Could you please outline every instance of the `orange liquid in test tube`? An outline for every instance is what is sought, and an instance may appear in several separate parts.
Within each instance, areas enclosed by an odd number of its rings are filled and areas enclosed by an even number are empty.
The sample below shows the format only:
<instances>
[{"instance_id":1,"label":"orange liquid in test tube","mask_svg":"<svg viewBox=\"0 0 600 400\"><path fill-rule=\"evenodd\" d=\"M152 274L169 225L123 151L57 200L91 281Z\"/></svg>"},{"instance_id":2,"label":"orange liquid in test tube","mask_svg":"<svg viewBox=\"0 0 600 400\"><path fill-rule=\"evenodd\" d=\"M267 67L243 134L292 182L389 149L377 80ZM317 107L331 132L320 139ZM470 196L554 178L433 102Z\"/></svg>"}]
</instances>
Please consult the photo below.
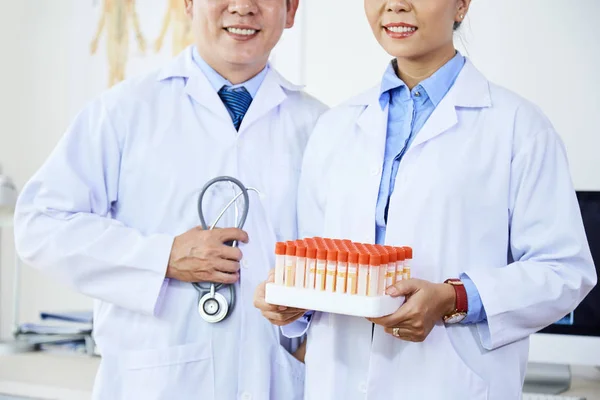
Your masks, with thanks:
<instances>
[{"instance_id":1,"label":"orange liquid in test tube","mask_svg":"<svg viewBox=\"0 0 600 400\"><path fill-rule=\"evenodd\" d=\"M305 272L305 287L310 289L314 289L315 285L317 254L317 250L316 245L313 241L305 240L307 247L306 269Z\"/></svg>"},{"instance_id":2,"label":"orange liquid in test tube","mask_svg":"<svg viewBox=\"0 0 600 400\"><path fill-rule=\"evenodd\" d=\"M376 296L380 293L378 292L379 286L379 277L381 266L381 256L377 250L373 249L369 254L370 255L369 262L369 275L367 293L368 296Z\"/></svg>"},{"instance_id":3,"label":"orange liquid in test tube","mask_svg":"<svg viewBox=\"0 0 600 400\"><path fill-rule=\"evenodd\" d=\"M397 256L397 252L395 248L391 246L385 246L387 251L390 256L388 267L386 274L386 285L385 283L386 288L395 284L396 282L396 276Z\"/></svg>"},{"instance_id":4,"label":"orange liquid in test tube","mask_svg":"<svg viewBox=\"0 0 600 400\"><path fill-rule=\"evenodd\" d=\"M357 289L357 294L363 296L367 296L368 292L370 266L369 265L370 259L370 255L367 248L361 244L357 244L356 247L359 253L359 257Z\"/></svg>"},{"instance_id":5,"label":"orange liquid in test tube","mask_svg":"<svg viewBox=\"0 0 600 400\"><path fill-rule=\"evenodd\" d=\"M379 272L378 288L377 291L378 295L383 295L385 291L386 277L387 271L389 266L390 258L389 254L387 250L384 246L380 245L374 245L381 256L381 264Z\"/></svg>"},{"instance_id":6,"label":"orange liquid in test tube","mask_svg":"<svg viewBox=\"0 0 600 400\"><path fill-rule=\"evenodd\" d=\"M278 242L276 245L275 254L276 256L275 275L274 281L276 285L284 286L285 267L286 243L282 242Z\"/></svg>"},{"instance_id":7,"label":"orange liquid in test tube","mask_svg":"<svg viewBox=\"0 0 600 400\"><path fill-rule=\"evenodd\" d=\"M294 241L287 241L286 244L285 269L285 274L284 279L286 287L293 287L294 285L295 274L296 262L296 246Z\"/></svg>"},{"instance_id":8,"label":"orange liquid in test tube","mask_svg":"<svg viewBox=\"0 0 600 400\"><path fill-rule=\"evenodd\" d=\"M357 248L353 245L351 245L348 255L348 264L347 285L346 292L352 295L357 294L358 280L358 272L359 252Z\"/></svg>"},{"instance_id":9,"label":"orange liquid in test tube","mask_svg":"<svg viewBox=\"0 0 600 400\"><path fill-rule=\"evenodd\" d=\"M315 289L321 291L325 291L325 283L327 260L327 249L324 247L318 247L317 250L316 274L315 279Z\"/></svg>"},{"instance_id":10,"label":"orange liquid in test tube","mask_svg":"<svg viewBox=\"0 0 600 400\"><path fill-rule=\"evenodd\" d=\"M345 243L340 242L338 248L337 271L336 284L335 289L336 293L346 293L347 280L348 270L348 250Z\"/></svg>"},{"instance_id":11,"label":"orange liquid in test tube","mask_svg":"<svg viewBox=\"0 0 600 400\"><path fill-rule=\"evenodd\" d=\"M296 240L296 264L295 271L294 286L298 288L304 288L305 284L306 257L307 252L307 248L305 244L302 240Z\"/></svg>"},{"instance_id":12,"label":"orange liquid in test tube","mask_svg":"<svg viewBox=\"0 0 600 400\"><path fill-rule=\"evenodd\" d=\"M403 279L407 280L412 278L411 277L411 263L413 256L413 251L411 247L405 246L404 245L405 255L405 259L404 268Z\"/></svg>"},{"instance_id":13,"label":"orange liquid in test tube","mask_svg":"<svg viewBox=\"0 0 600 400\"><path fill-rule=\"evenodd\" d=\"M335 292L337 266L338 250L335 248L328 248L327 251L326 281L325 285L326 291L331 292ZM331 247L334 247L334 244L332 242Z\"/></svg>"},{"instance_id":14,"label":"orange liquid in test tube","mask_svg":"<svg viewBox=\"0 0 600 400\"><path fill-rule=\"evenodd\" d=\"M405 251L403 247L395 247L395 248L397 252L396 275L396 282L403 280L404 273L405 255Z\"/></svg>"}]
</instances>

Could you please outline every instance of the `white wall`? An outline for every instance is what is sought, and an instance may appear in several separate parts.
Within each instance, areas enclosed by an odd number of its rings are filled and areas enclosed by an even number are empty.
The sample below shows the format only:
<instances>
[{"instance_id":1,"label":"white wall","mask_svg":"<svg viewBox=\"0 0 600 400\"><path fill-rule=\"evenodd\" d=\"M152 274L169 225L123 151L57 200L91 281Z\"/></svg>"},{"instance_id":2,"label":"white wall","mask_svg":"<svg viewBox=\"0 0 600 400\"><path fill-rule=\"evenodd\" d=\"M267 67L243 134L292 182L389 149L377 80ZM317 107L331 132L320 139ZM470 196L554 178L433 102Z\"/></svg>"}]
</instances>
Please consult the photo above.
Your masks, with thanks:
<instances>
[{"instance_id":1,"label":"white wall","mask_svg":"<svg viewBox=\"0 0 600 400\"><path fill-rule=\"evenodd\" d=\"M0 35L2 54L2 68L8 68L1 75L8 88L1 91L0 96L2 102L0 122L0 161L4 166L4 172L11 176L19 189L42 163L54 146L64 130L69 118L68 97L65 87L69 77L68 52L69 26L68 21L71 17L68 1L38 1L29 2L13 1L5 3L14 10L0 12ZM22 320L37 321L40 310L86 309L91 305L91 300L78 295L27 267L22 272L22 301L20 310ZM14 260L12 229L7 229L3 231L2 261L0 272L0 335L6 338L10 331L12 284Z\"/></svg>"},{"instance_id":2,"label":"white wall","mask_svg":"<svg viewBox=\"0 0 600 400\"><path fill-rule=\"evenodd\" d=\"M548 115L565 141L570 156L572 176L578 189L600 189L600 158L596 153L600 147L600 58L600 24L596 23L600 10L598 0L582 0L566 3L555 0L473 0L471 11L457 41L460 47L491 80L515 90L539 105ZM92 8L93 1L71 0L35 1L7 1L0 15L0 76L4 78L0 94L0 162L20 188L47 157L76 111L91 97L102 89L106 71L101 49L98 56L88 57L89 42L96 25L98 8ZM297 30L287 32L273 59L293 81L307 84L307 90L333 105L378 82L389 58L378 46L365 19L361 1L333 0L302 0ZM21 314L23 320L36 320L40 309L80 309L90 307L92 302L26 267L23 277L23 299ZM7 336L10 310L10 287L13 252L12 230L5 230L2 242L0 277L0 336ZM151 46L157 32L153 27L160 20L166 0L139 0L138 5L142 27ZM134 47L131 57L130 70L139 71L153 67L168 58L163 55L140 56Z\"/></svg>"}]
</instances>

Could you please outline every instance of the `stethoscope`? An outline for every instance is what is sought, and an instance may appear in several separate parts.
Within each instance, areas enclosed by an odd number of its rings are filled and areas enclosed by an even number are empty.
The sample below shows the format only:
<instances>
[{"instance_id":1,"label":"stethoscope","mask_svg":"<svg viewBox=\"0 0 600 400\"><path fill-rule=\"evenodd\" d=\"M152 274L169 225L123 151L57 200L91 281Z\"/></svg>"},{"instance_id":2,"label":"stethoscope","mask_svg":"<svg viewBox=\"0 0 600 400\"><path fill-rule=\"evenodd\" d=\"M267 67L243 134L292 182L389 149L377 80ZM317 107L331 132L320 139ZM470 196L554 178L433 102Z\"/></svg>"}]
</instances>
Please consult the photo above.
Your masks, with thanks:
<instances>
[{"instance_id":1,"label":"stethoscope","mask_svg":"<svg viewBox=\"0 0 600 400\"><path fill-rule=\"evenodd\" d=\"M206 183L200 193L198 201L198 213L201 225L204 230L212 230L231 206L234 206L236 226L238 229L242 229L246 221L249 209L249 198L248 191L254 191L259 194L261 193L255 188L246 187L238 180L232 177L226 176L221 176L213 179ZM198 312L204 320L210 323L216 323L225 319L231 312L235 304L235 290L234 285L228 284L209 282L198 282L192 284L200 294L198 306ZM210 187L215 184L222 182L230 182L235 195L223 209L212 224L208 226L205 221L202 204L204 196ZM228 301L226 297L217 291L223 288L228 286L230 295ZM243 196L243 205L240 216L238 205L238 199ZM237 241L233 241L227 244L233 247L237 247ZM235 185L240 191L238 194L236 190Z\"/></svg>"}]
</instances>

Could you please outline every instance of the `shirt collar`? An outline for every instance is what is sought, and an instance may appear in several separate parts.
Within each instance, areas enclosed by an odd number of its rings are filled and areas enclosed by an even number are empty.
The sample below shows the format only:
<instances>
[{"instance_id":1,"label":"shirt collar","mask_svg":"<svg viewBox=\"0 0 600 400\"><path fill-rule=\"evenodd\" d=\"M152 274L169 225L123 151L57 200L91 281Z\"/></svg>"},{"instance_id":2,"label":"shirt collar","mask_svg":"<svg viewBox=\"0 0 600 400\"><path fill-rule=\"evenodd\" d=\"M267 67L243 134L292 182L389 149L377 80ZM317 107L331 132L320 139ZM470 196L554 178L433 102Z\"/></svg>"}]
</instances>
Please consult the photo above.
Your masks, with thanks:
<instances>
[{"instance_id":1,"label":"shirt collar","mask_svg":"<svg viewBox=\"0 0 600 400\"><path fill-rule=\"evenodd\" d=\"M194 46L192 54L192 57L195 63L205 75L216 92L219 92L223 86L228 86L232 88L244 87L254 99L269 69L268 65L257 75L245 82L235 85L234 85L222 76L205 62L198 53L196 48Z\"/></svg>"},{"instance_id":2,"label":"shirt collar","mask_svg":"<svg viewBox=\"0 0 600 400\"><path fill-rule=\"evenodd\" d=\"M465 63L465 58L457 51L454 57L440 68L431 76L417 85L421 87L436 107L452 86ZM382 110L388 104L390 97L389 92L394 89L401 87L407 88L404 82L396 75L396 60L394 59L389 64L383 76L380 88L380 96L379 100Z\"/></svg>"}]
</instances>

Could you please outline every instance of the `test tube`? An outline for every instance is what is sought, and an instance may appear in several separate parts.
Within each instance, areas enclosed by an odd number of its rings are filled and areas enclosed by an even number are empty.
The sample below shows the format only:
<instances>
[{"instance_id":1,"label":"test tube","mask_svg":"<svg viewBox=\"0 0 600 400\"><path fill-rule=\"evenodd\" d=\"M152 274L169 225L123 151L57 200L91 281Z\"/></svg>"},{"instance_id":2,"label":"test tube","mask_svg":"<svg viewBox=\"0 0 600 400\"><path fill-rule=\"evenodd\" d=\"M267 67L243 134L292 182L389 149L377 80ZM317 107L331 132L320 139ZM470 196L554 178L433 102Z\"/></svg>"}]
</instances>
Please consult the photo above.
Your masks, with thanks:
<instances>
[{"instance_id":1,"label":"test tube","mask_svg":"<svg viewBox=\"0 0 600 400\"><path fill-rule=\"evenodd\" d=\"M298 288L305 288L305 282L306 258L307 250L306 246L302 240L296 240L296 258L295 279L294 286Z\"/></svg>"},{"instance_id":2,"label":"test tube","mask_svg":"<svg viewBox=\"0 0 600 400\"><path fill-rule=\"evenodd\" d=\"M328 248L327 251L326 279L325 288L326 286L326 291L331 292L335 292L336 282L337 262L338 252L337 248L333 248L334 244L330 243L332 248Z\"/></svg>"},{"instance_id":3,"label":"test tube","mask_svg":"<svg viewBox=\"0 0 600 400\"><path fill-rule=\"evenodd\" d=\"M282 286L284 285L285 265L286 243L282 242L277 242L275 250L276 257L275 274L275 284Z\"/></svg>"},{"instance_id":4,"label":"test tube","mask_svg":"<svg viewBox=\"0 0 600 400\"><path fill-rule=\"evenodd\" d=\"M402 247L395 247L395 248L397 252L396 275L396 282L399 281L403 280L404 275L405 253L405 249Z\"/></svg>"},{"instance_id":5,"label":"test tube","mask_svg":"<svg viewBox=\"0 0 600 400\"><path fill-rule=\"evenodd\" d=\"M324 247L318 247L317 250L316 274L315 279L315 289L321 291L325 291L325 282L327 259L327 249Z\"/></svg>"},{"instance_id":6,"label":"test tube","mask_svg":"<svg viewBox=\"0 0 600 400\"><path fill-rule=\"evenodd\" d=\"M363 296L367 296L368 292L369 274L369 267L370 255L368 251L364 246L358 247L359 252L358 271L357 294Z\"/></svg>"},{"instance_id":7,"label":"test tube","mask_svg":"<svg viewBox=\"0 0 600 400\"><path fill-rule=\"evenodd\" d=\"M359 252L357 248L351 243L348 255L348 266L347 283L346 292L352 295L357 294L358 272Z\"/></svg>"},{"instance_id":8,"label":"test tube","mask_svg":"<svg viewBox=\"0 0 600 400\"><path fill-rule=\"evenodd\" d=\"M316 243L310 239L306 239L305 243L307 247L306 266L305 273L305 288L314 289L315 287L316 265L317 259L316 261L317 252Z\"/></svg>"},{"instance_id":9,"label":"test tube","mask_svg":"<svg viewBox=\"0 0 600 400\"><path fill-rule=\"evenodd\" d=\"M285 270L284 280L286 287L293 287L294 285L295 274L296 262L296 246L294 241L288 241L286 244Z\"/></svg>"},{"instance_id":10,"label":"test tube","mask_svg":"<svg viewBox=\"0 0 600 400\"><path fill-rule=\"evenodd\" d=\"M336 293L346 293L347 278L348 272L348 250L343 242L339 242L339 246L337 262L337 276L335 288Z\"/></svg>"},{"instance_id":11,"label":"test tube","mask_svg":"<svg viewBox=\"0 0 600 400\"><path fill-rule=\"evenodd\" d=\"M376 248L381 256L381 263L379 272L378 287L377 291L378 295L382 295L385 293L386 283L386 277L387 271L389 267L390 261L390 256L386 248L382 245L375 245Z\"/></svg>"},{"instance_id":12,"label":"test tube","mask_svg":"<svg viewBox=\"0 0 600 400\"><path fill-rule=\"evenodd\" d=\"M411 263L413 255L413 251L411 247L405 246L404 245L405 255L405 259L403 277L406 280L411 279Z\"/></svg>"},{"instance_id":13,"label":"test tube","mask_svg":"<svg viewBox=\"0 0 600 400\"><path fill-rule=\"evenodd\" d=\"M386 275L386 285L385 283L386 288L395 284L396 282L396 276L397 256L397 252L395 248L391 246L385 246L387 251L390 256L390 258Z\"/></svg>"},{"instance_id":14,"label":"test tube","mask_svg":"<svg viewBox=\"0 0 600 400\"><path fill-rule=\"evenodd\" d=\"M368 296L377 296L379 293L379 284L380 280L379 278L381 266L381 260L382 256L376 249L372 249L370 253L369 264L369 275L367 293Z\"/></svg>"}]
</instances>

